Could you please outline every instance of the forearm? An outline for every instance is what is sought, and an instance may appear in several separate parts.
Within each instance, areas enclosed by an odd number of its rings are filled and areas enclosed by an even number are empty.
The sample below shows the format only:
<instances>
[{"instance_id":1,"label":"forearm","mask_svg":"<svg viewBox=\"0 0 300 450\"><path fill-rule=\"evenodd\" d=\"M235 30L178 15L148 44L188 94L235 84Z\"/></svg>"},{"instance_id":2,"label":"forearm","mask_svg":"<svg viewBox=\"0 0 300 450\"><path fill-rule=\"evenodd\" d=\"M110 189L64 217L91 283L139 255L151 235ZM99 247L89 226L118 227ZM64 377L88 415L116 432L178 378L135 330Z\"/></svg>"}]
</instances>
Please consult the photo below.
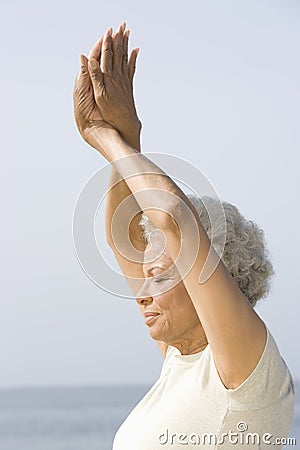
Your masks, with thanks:
<instances>
[{"instance_id":1,"label":"forearm","mask_svg":"<svg viewBox=\"0 0 300 450\"><path fill-rule=\"evenodd\" d=\"M134 210L139 211L139 207L125 180L121 178L115 167L112 167L110 177L107 195L106 196L105 219L106 239L111 248L115 246L112 233L112 224L113 218L121 203L126 199L130 204L127 203L127 209L123 210L123 213L119 213L117 219L121 231L127 230L128 225L129 227L129 237L131 242L136 248L141 249L141 243L142 239L141 234L141 230L139 223L142 212L137 213L133 218L126 216L126 211Z\"/></svg>"},{"instance_id":2,"label":"forearm","mask_svg":"<svg viewBox=\"0 0 300 450\"><path fill-rule=\"evenodd\" d=\"M114 244L112 236L111 227L113 217L120 203L128 197L131 196L130 201L136 203L134 197L126 182L117 170L115 165L113 163L112 165L106 200L105 217L106 237L107 241L112 248ZM128 143L128 145L140 152L140 140L141 124L139 120L131 129L127 128L122 135L123 140ZM133 218L129 227L129 236L131 241L134 245L139 247L140 235L140 228L138 224L141 214L140 212L136 217ZM121 225L127 228L128 224L125 220ZM137 205L133 205L134 209L138 209Z\"/></svg>"},{"instance_id":3,"label":"forearm","mask_svg":"<svg viewBox=\"0 0 300 450\"><path fill-rule=\"evenodd\" d=\"M93 139L96 143L95 147L101 152L117 171L123 179L125 179L130 192L134 195L141 211L146 211L149 218L153 223L156 228L170 227L170 222L174 223L170 215L180 200L189 204L187 197L168 175L149 159L144 155L139 154L129 145L124 142L118 133L99 133L95 132Z\"/></svg>"}]
</instances>

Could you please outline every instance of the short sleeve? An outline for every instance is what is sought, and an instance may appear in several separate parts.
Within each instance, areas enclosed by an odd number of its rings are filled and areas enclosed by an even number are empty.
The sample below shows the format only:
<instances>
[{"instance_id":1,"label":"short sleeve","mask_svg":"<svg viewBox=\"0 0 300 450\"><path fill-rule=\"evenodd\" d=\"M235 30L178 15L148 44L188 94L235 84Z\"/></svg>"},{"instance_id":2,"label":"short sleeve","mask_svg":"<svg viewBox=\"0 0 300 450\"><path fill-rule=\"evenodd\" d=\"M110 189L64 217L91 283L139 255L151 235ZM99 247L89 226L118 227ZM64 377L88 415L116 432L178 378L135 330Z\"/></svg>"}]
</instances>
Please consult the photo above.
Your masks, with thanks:
<instances>
[{"instance_id":1,"label":"short sleeve","mask_svg":"<svg viewBox=\"0 0 300 450\"><path fill-rule=\"evenodd\" d=\"M284 399L288 396L295 396L295 389L292 377L284 360L281 356L275 341L268 328L266 326L267 334L266 343L262 354L254 370L241 385L234 389L227 389L223 384L217 371L211 349L206 353L206 367L203 367L204 373L200 374L198 381L201 385L201 389L205 391L206 395L214 401L232 410L252 410L264 408L276 402Z\"/></svg>"}]
</instances>

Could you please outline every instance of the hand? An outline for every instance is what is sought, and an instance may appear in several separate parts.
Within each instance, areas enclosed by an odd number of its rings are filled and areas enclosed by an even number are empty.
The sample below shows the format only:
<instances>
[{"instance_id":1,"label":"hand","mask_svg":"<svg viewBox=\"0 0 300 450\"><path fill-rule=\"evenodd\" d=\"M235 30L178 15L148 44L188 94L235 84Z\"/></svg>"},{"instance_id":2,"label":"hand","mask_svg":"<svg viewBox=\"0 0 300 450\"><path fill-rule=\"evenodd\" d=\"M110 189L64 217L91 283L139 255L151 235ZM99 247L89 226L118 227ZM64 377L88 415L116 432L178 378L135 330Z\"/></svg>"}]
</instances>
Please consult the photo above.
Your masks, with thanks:
<instances>
[{"instance_id":1,"label":"hand","mask_svg":"<svg viewBox=\"0 0 300 450\"><path fill-rule=\"evenodd\" d=\"M113 127L103 120L103 118L97 106L94 98L93 89L88 68L88 60L84 55L80 55L81 69L75 81L73 95L75 120L80 133L86 142L101 151L102 150L99 146L99 142L95 140L95 134L108 133L106 132L114 133L118 133Z\"/></svg>"},{"instance_id":2,"label":"hand","mask_svg":"<svg viewBox=\"0 0 300 450\"><path fill-rule=\"evenodd\" d=\"M95 101L104 120L118 130L124 140L130 145L139 151L139 139L141 128L141 123L138 118L134 102L133 91L133 80L138 49L133 49L128 61L128 50L129 30L125 30L126 25L124 22L117 30L114 36L112 36L112 29L107 30L106 34L98 40L90 52L88 57L89 59L88 68L93 88Z\"/></svg>"}]
</instances>

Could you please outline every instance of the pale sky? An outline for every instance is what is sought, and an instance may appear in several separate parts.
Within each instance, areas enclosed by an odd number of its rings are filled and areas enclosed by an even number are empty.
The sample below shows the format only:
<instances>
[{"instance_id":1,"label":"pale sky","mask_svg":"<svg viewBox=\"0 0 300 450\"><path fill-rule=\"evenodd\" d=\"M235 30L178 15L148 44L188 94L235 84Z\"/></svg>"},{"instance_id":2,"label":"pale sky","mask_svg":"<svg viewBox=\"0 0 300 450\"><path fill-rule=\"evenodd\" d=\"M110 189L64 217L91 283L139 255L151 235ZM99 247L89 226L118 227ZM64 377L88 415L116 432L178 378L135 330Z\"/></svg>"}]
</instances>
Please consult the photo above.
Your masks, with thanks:
<instances>
[{"instance_id":1,"label":"pale sky","mask_svg":"<svg viewBox=\"0 0 300 450\"><path fill-rule=\"evenodd\" d=\"M300 4L295 0L158 1L142 2L136 0L104 2L90 0L38 2L30 0L25 2L2 1L0 7L2 148L1 153L1 223L0 356L1 364L0 387L36 385L120 383L153 383L160 373L162 359L155 343L151 340L135 303L104 292L87 277L76 258L72 235L72 217L77 197L87 180L106 164L104 158L82 141L74 123L72 105L73 82L79 67L79 53L87 54L91 46L108 27L116 28L124 19L131 30L131 48L140 47L135 80L136 105L143 124L142 147L145 152L167 153L187 160L208 177L221 198L236 205L245 216L257 222L264 231L276 273L269 296L257 309L272 333L294 377L300 380L299 337L299 293L295 283L299 278L299 173L300 72L299 53L300 31ZM102 248L106 247L104 228L98 234Z\"/></svg>"}]
</instances>

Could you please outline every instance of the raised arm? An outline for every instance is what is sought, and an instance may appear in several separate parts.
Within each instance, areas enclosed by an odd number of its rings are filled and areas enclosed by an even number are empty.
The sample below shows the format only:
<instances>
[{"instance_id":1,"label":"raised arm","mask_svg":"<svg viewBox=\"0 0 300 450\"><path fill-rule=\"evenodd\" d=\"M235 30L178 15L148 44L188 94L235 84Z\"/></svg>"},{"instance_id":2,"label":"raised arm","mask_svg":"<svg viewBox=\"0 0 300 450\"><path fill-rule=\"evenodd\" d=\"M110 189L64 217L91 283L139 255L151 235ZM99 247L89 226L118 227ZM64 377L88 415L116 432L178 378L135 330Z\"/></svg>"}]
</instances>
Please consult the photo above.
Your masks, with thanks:
<instances>
[{"instance_id":1,"label":"raised arm","mask_svg":"<svg viewBox=\"0 0 300 450\"><path fill-rule=\"evenodd\" d=\"M199 283L199 277L210 250L210 242L188 199L180 189L158 166L124 142L119 133L110 127L93 127L85 127L83 135L87 141L103 155L111 163L116 164L118 172L122 177L127 179L127 185L134 196L141 211L146 210L148 216L156 228L162 230L166 238L166 247L177 267L196 310L212 350L217 370L224 385L228 388L234 388L238 386L246 379L256 366L261 355L266 341L266 330L264 324L244 296L220 259L215 271L204 283ZM195 235L189 232L195 233L194 222L198 231L201 244L196 254L195 260L189 261L188 255L194 253L195 247ZM89 68L92 79L103 77L101 69L91 62ZM99 84L93 83L95 97L103 95L99 90ZM181 246L187 258L178 261L177 257ZM80 125L83 120L77 111L75 94L75 116ZM188 209L192 212L192 217L185 214ZM212 259L217 260L217 255L213 253ZM185 240L181 242L181 231ZM177 226L180 221L182 229Z\"/></svg>"},{"instance_id":2,"label":"raised arm","mask_svg":"<svg viewBox=\"0 0 300 450\"><path fill-rule=\"evenodd\" d=\"M136 111L133 94L133 78L135 73L136 59L139 49L133 49L128 59L128 50L129 30L125 30L125 22L117 30L115 35L110 28L105 36L99 39L89 53L89 59L96 60L96 70L90 73L94 83L101 91L105 86L108 103L104 104L101 96L95 96L95 101L99 100L99 105L101 109L101 116L117 129L124 141L138 152L140 152L140 142L141 124ZM135 297L145 279L142 268L143 254L146 244L141 234L142 228L138 225L142 213L126 182L116 169L115 165L112 165L105 206L105 219L106 239ZM127 198L127 207L122 218L118 216L118 229L115 233L122 236L126 239L127 228L129 224L129 238L133 246L140 251L139 257L135 256L134 260L124 257L115 244L112 234L111 226L113 217L121 204ZM162 342L156 341L164 357L166 352L166 345ZM131 210L140 211L131 220L125 213ZM82 56L83 72L87 71L87 59ZM99 73L97 69L100 65L104 74L103 79L99 78ZM109 78L104 78L106 73L110 74Z\"/></svg>"},{"instance_id":3,"label":"raised arm","mask_svg":"<svg viewBox=\"0 0 300 450\"><path fill-rule=\"evenodd\" d=\"M116 128L124 141L138 152L140 152L140 142L141 124L136 111L133 94L133 80L138 49L133 49L128 61L128 50L129 30L125 30L127 24L123 23L112 36L112 29L108 30L104 37L100 38L91 50L88 57L94 62L96 70L90 72L94 85L98 87L95 102L102 99L103 90L108 106L104 101L99 102L102 118ZM112 249L118 262L132 289L135 290L131 282L131 277L142 278L142 271L140 265L126 260L117 249L112 234L111 225L113 216L121 203L127 198L131 203L133 208L137 209L136 201L125 181L120 175L113 164L106 198L105 218L106 238L108 243ZM138 224L141 212L132 221L129 228L130 240L139 250L143 250L144 243L140 236L140 228ZM128 217L123 217L119 224L119 233L125 233ZM100 65L103 76L99 78L97 70ZM88 60L84 57L84 63L87 69Z\"/></svg>"}]
</instances>

